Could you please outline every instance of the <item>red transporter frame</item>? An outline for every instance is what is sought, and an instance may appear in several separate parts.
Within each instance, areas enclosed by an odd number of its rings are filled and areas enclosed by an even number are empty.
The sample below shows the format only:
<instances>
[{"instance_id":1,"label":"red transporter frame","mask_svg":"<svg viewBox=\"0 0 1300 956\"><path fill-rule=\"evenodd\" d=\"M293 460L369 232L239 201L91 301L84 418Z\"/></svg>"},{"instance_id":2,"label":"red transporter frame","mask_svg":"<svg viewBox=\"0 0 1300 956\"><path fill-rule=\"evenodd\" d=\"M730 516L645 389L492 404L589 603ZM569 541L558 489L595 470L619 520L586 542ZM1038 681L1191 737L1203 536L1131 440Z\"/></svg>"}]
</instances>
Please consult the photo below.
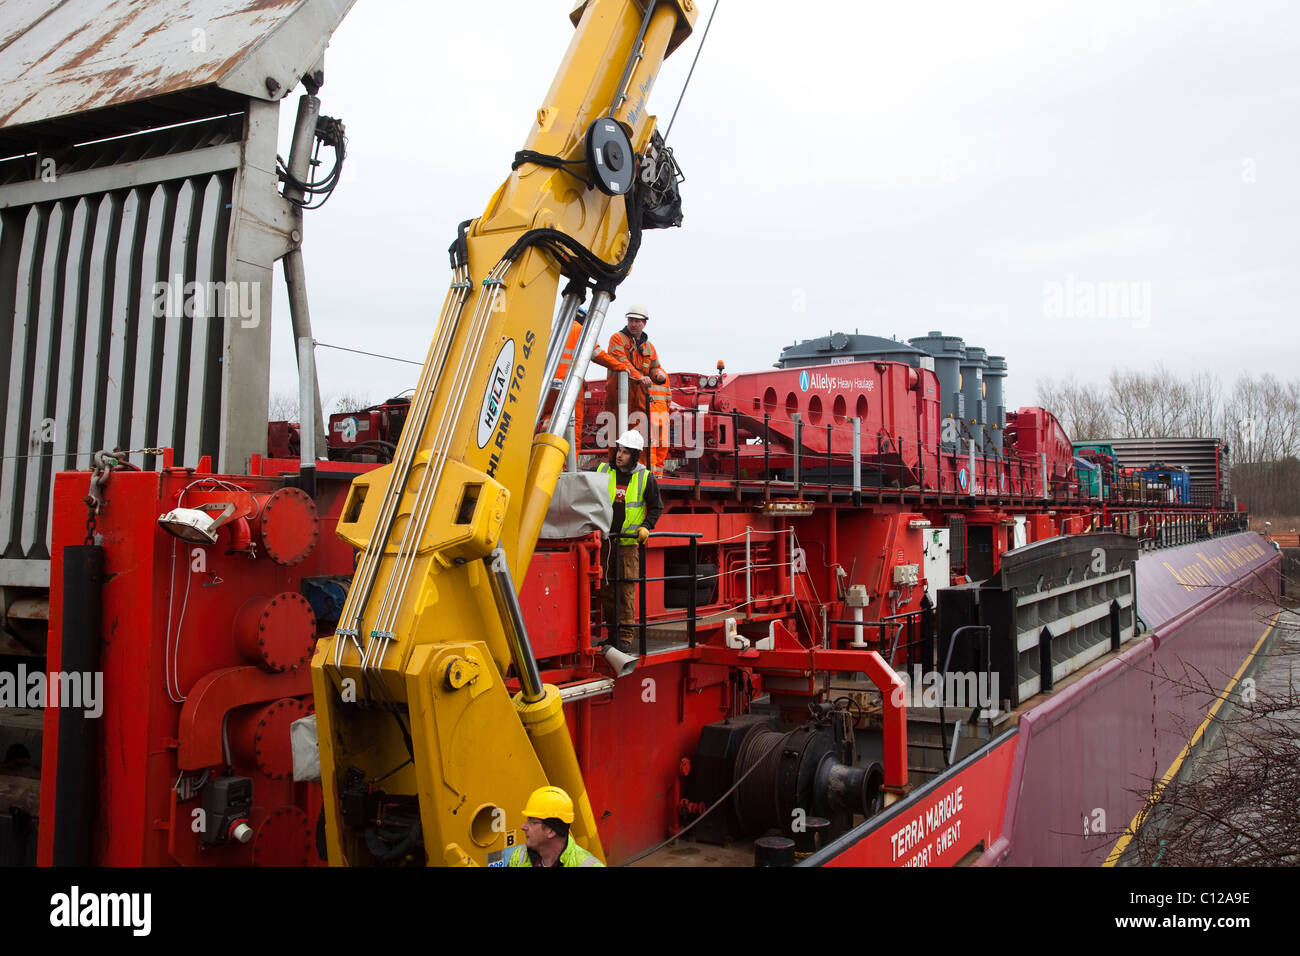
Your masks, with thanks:
<instances>
[{"instance_id":1,"label":"red transporter frame","mask_svg":"<svg viewBox=\"0 0 1300 956\"><path fill-rule=\"evenodd\" d=\"M873 361L718 376L672 375L672 458L686 453L694 473L754 480L777 475L788 480L798 474L820 484L828 472L848 481L855 441L854 417L862 420L856 430L867 494L880 488L915 488L959 498L972 497L1083 499L1084 491L1074 474L1071 446L1056 418L1044 408L1025 408L1009 413L1001 456L992 450L993 425L943 420L937 378L933 372L896 362ZM599 453L612 445L615 427L604 418L605 383L588 382L582 451Z\"/></svg>"}]
</instances>

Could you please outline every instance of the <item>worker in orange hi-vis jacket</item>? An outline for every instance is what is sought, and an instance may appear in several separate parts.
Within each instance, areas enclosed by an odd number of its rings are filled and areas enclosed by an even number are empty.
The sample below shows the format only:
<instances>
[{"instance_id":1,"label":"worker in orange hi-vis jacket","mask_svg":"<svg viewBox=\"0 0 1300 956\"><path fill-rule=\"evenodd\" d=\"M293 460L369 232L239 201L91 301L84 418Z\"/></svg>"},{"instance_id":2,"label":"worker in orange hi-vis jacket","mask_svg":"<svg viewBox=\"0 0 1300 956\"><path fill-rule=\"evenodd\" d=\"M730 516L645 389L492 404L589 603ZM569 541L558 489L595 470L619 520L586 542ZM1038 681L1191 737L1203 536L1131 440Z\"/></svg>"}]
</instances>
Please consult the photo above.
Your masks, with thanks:
<instances>
[{"instance_id":1,"label":"worker in orange hi-vis jacket","mask_svg":"<svg viewBox=\"0 0 1300 956\"><path fill-rule=\"evenodd\" d=\"M660 364L656 349L649 341L645 331L649 313L643 306L632 306L626 313L626 327L612 336L603 361L597 360L608 369L606 384L606 411L616 415L618 410L618 374L626 371L628 375L628 428L639 425L644 434L648 411L650 385L667 382L667 376ZM639 420L632 418L640 412Z\"/></svg>"},{"instance_id":2,"label":"worker in orange hi-vis jacket","mask_svg":"<svg viewBox=\"0 0 1300 956\"><path fill-rule=\"evenodd\" d=\"M671 389L666 381L662 383L655 382L648 389L649 404L650 458L649 465L654 476L658 478L663 476L663 465L668 453L669 443L669 427L671 400Z\"/></svg>"}]
</instances>

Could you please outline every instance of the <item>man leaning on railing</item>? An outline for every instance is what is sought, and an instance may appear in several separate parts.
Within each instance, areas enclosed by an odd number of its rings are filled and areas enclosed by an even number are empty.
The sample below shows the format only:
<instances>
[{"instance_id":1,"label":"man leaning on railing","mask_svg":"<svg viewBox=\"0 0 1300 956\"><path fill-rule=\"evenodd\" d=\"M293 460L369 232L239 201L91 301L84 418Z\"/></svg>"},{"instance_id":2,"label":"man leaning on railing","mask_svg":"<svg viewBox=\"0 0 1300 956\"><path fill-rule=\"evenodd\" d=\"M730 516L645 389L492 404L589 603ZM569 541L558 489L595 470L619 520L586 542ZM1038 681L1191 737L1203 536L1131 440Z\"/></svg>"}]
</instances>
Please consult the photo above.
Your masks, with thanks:
<instances>
[{"instance_id":1,"label":"man leaning on railing","mask_svg":"<svg viewBox=\"0 0 1300 956\"><path fill-rule=\"evenodd\" d=\"M640 575L638 544L646 542L662 512L662 503L654 475L639 461L645 442L639 431L628 430L619 437L607 463L602 463L596 471L609 475L609 490L613 511L610 534L606 536L603 548L604 583L602 589L603 620L613 622L616 597L612 586L614 562L618 560L618 634L609 636L618 651L632 655L637 616L635 582Z\"/></svg>"}]
</instances>

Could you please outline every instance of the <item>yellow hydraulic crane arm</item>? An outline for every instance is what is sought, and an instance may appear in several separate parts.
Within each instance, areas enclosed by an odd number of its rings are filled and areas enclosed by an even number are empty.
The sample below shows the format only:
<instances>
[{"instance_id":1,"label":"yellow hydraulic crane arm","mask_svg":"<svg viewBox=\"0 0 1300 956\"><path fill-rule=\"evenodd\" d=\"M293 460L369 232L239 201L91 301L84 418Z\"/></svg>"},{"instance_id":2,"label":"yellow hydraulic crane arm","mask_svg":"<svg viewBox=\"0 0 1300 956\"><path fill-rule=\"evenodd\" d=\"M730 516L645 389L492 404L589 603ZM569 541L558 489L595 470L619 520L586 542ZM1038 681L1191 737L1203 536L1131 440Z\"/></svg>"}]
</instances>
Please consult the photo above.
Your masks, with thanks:
<instances>
[{"instance_id":1,"label":"yellow hydraulic crane arm","mask_svg":"<svg viewBox=\"0 0 1300 956\"><path fill-rule=\"evenodd\" d=\"M697 12L693 0L589 0L572 10L575 34L511 174L480 218L463 224L452 248L452 279L393 462L354 481L337 532L359 550L356 570L335 636L321 641L312 663L330 863L480 863L492 861L516 841L527 794L549 782L568 789L575 803L574 837L604 858L556 687L541 684L516 597L568 447L562 436L613 293L636 253L642 227L667 224L651 208L666 186L675 193L675 166L656 134L645 103L663 61L689 34ZM544 383L549 386L566 335L588 288L594 291L575 360L547 429L534 438ZM512 664L524 690L511 700L502 677ZM554 324L559 282L569 280Z\"/></svg>"}]
</instances>

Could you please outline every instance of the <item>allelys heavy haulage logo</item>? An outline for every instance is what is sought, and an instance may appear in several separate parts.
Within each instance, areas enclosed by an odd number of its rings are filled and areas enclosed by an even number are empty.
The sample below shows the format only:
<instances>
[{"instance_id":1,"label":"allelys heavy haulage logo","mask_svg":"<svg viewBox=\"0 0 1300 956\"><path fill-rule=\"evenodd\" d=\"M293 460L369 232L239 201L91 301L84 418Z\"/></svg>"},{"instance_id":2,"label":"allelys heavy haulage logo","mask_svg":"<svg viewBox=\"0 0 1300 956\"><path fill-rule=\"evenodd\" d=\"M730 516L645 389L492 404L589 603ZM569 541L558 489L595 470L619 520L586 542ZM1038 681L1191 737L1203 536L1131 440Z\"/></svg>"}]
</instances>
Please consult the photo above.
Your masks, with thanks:
<instances>
[{"instance_id":1,"label":"allelys heavy haulage logo","mask_svg":"<svg viewBox=\"0 0 1300 956\"><path fill-rule=\"evenodd\" d=\"M869 392L874 390L875 383L874 379L841 377L819 372L810 373L804 370L800 375L799 380L800 389L805 392L811 389L829 391L838 389L843 391L858 390Z\"/></svg>"}]
</instances>

